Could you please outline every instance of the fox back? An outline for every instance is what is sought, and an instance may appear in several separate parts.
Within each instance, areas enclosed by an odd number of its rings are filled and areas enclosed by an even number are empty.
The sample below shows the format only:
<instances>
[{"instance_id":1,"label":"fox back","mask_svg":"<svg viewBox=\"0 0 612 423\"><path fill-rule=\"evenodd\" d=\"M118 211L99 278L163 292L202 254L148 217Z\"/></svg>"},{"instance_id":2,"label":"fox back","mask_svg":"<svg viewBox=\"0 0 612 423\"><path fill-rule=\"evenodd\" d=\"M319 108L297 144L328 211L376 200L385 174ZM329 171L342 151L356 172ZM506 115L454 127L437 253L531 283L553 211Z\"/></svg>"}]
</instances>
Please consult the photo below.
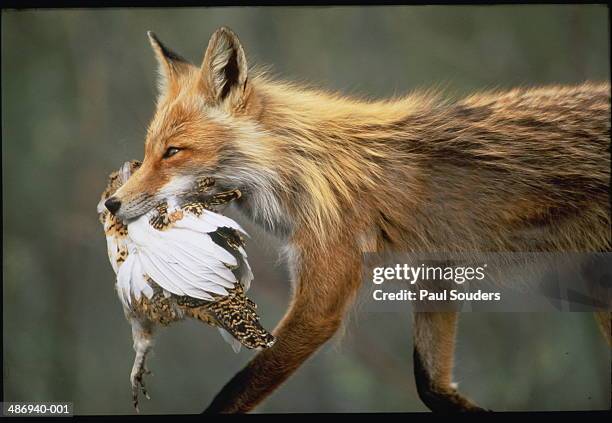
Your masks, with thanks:
<instances>
[{"instance_id":1,"label":"fox back","mask_svg":"<svg viewBox=\"0 0 612 423\"><path fill-rule=\"evenodd\" d=\"M182 192L200 175L214 175L221 189L240 188L244 193L240 208L270 230L287 239L298 229L322 247L341 232L357 235L363 248L433 251L584 251L609 249L610 115L610 83L559 86L480 93L451 103L435 93L413 93L402 98L385 101L365 101L272 80L265 75L247 71L245 55L236 39L212 38L200 69L171 52L156 39L151 39L160 62L161 80L157 111L148 131L143 165L116 194L122 205L118 215L128 218L141 214L166 196Z\"/></svg>"}]
</instances>

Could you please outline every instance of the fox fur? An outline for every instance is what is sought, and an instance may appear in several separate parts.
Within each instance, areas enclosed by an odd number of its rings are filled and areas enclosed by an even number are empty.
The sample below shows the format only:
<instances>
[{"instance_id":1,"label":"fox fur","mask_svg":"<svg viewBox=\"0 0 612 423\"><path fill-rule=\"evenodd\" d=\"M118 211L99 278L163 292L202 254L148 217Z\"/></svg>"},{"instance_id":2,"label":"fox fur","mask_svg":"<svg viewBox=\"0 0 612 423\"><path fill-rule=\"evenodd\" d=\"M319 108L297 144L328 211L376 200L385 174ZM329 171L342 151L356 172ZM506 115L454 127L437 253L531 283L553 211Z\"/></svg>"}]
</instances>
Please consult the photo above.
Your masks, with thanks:
<instances>
[{"instance_id":1,"label":"fox fur","mask_svg":"<svg viewBox=\"0 0 612 423\"><path fill-rule=\"evenodd\" d=\"M200 67L192 65L149 34L159 62L160 90L156 111L146 137L144 163L114 197L122 204L116 215L127 220L145 212L169 194L181 194L197 177L213 175L220 189L241 189L240 210L287 243L289 263L296 285L291 307L275 331L277 344L255 357L218 395L207 411L240 412L253 409L336 331L360 284L362 251L462 252L467 251L521 252L526 251L610 251L611 243L610 196L610 82L480 92L456 101L445 100L438 92L422 92L382 101L356 99L270 78L265 73L249 70L243 48L233 31L222 27L213 34ZM431 409L442 411L482 410L456 392L451 382L453 345L457 317L455 313L417 313L415 320L415 368L420 396ZM597 318L610 330L610 314L605 312Z\"/></svg>"}]
</instances>

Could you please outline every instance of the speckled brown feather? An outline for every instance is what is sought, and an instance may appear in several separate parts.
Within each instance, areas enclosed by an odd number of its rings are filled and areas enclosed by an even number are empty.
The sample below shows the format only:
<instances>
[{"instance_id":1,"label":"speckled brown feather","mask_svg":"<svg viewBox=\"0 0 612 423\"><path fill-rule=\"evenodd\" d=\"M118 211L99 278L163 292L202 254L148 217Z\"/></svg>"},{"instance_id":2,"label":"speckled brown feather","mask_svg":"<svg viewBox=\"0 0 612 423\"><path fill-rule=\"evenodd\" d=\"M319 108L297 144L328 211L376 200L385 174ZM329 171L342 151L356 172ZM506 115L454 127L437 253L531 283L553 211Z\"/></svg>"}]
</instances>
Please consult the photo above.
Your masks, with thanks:
<instances>
[{"instance_id":1,"label":"speckled brown feather","mask_svg":"<svg viewBox=\"0 0 612 423\"><path fill-rule=\"evenodd\" d=\"M256 312L257 305L245 295L244 288L240 282L236 282L235 287L227 290L228 296L214 295L216 301L207 301L185 296L179 296L165 292L148 276L147 280L154 290L154 294L150 299L143 295L139 300L133 299L131 312L163 326L187 317L192 317L210 325L223 328L247 348L266 348L274 344L274 337L258 323L260 319ZM211 195L207 195L214 184L214 180L210 178L203 178L198 181L193 194L178 212L168 213L168 205L164 202L156 207L157 212L150 220L151 226L158 230L166 230L172 227L172 223L182 218L184 212L199 216L206 210L215 212L217 207L239 198L241 194L239 190L232 190ZM235 229L223 227L211 234L215 242L236 256L240 254L239 249L244 246L244 239ZM119 239L128 236L128 226L104 209L100 215L101 222L105 225L105 234ZM122 184L121 174L118 170L109 176L108 185L102 196L103 200L109 198ZM127 248L118 247L116 259L118 265L126 260L128 253ZM133 172L141 163L132 160L131 165Z\"/></svg>"}]
</instances>

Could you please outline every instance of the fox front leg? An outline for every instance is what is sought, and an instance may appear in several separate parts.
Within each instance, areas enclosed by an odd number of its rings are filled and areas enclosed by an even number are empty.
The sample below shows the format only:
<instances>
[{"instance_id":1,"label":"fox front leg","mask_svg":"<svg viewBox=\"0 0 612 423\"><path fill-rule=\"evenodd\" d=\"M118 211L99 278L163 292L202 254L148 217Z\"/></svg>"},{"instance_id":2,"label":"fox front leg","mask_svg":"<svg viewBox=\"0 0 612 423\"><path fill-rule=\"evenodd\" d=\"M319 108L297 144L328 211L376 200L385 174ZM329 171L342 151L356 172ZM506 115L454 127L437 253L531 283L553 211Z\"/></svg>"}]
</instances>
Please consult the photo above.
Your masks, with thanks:
<instances>
[{"instance_id":1,"label":"fox front leg","mask_svg":"<svg viewBox=\"0 0 612 423\"><path fill-rule=\"evenodd\" d=\"M207 413L243 413L251 410L270 394L284 381L309 357L331 338L340 326L347 308L354 298L361 281L361 255L356 241L350 238L328 241L325 248L311 244L313 237L297 234L294 238L295 245L310 245L297 250L291 260L292 273L297 276L295 293L289 309L275 330L276 344L258 353L245 368L233 377L220 392L205 411ZM320 288L325 287L323 296Z\"/></svg>"}]
</instances>

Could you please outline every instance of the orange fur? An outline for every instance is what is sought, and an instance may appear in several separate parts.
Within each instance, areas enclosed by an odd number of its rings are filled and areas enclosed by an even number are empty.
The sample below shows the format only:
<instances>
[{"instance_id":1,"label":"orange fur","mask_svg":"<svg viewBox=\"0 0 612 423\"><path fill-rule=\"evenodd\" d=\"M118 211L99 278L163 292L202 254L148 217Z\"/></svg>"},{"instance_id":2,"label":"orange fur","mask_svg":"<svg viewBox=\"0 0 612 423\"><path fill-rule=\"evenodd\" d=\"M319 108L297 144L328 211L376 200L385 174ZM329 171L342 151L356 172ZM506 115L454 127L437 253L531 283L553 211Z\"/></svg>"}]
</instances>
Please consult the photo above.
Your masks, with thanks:
<instances>
[{"instance_id":1,"label":"orange fur","mask_svg":"<svg viewBox=\"0 0 612 423\"><path fill-rule=\"evenodd\" d=\"M274 80L247 70L245 54L236 35L224 27L213 34L201 67L191 65L151 37L160 64L161 90L155 115L148 131L142 168L115 194L122 204L117 215L127 218L142 213L167 190L181 189L177 181L210 174L217 180L219 189L239 188L244 194L239 203L242 211L285 240L290 247L292 272L297 283L293 303L276 331L277 344L259 355L223 389L210 407L209 411L248 411L254 407L336 331L357 288L361 269L360 253L365 249L416 251L606 251L610 249L610 86L607 82L480 93L455 102L443 101L438 94L427 92L384 101L365 101ZM479 409L450 388L455 318L450 314L417 315L415 342L423 378L419 391L431 407L444 410ZM169 147L181 149L174 156L163 158Z\"/></svg>"}]
</instances>

